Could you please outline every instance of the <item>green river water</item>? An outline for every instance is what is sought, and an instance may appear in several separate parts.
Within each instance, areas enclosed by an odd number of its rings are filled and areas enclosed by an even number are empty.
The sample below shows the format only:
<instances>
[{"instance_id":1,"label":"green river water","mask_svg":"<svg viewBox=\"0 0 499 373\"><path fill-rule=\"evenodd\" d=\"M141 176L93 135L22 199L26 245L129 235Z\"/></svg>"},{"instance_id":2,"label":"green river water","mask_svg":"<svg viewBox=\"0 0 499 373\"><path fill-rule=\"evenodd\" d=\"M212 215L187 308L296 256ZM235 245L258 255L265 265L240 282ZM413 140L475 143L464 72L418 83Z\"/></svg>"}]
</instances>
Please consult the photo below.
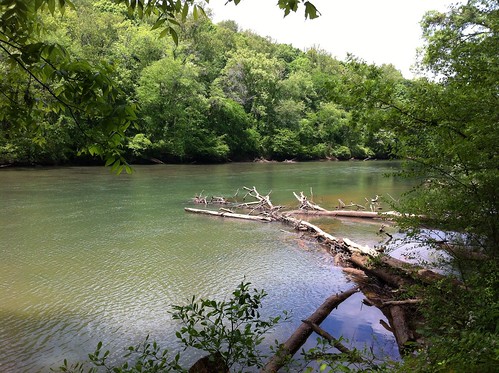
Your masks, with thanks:
<instances>
[{"instance_id":1,"label":"green river water","mask_svg":"<svg viewBox=\"0 0 499 373\"><path fill-rule=\"evenodd\" d=\"M73 361L84 358L102 340L105 347L121 353L122 348L142 341L147 335L173 350L178 348L174 333L179 326L168 313L171 304L184 304L194 295L224 299L243 279L268 292L263 311L265 315L274 315L283 310L291 311L292 321L280 324L269 338L284 341L304 318L311 314L329 295L348 289L353 285L324 249L278 223L267 224L186 214L182 208L192 206L190 199L197 193L230 196L243 186L255 186L262 194L271 191L274 204L297 206L292 191L309 193L312 187L315 202L332 210L339 199L361 203L376 194L398 196L410 186L384 174L398 168L398 162L316 162L288 164L279 163L255 164L136 166L134 174L115 176L104 168L77 167L46 169L2 169L0 176L0 372L44 372L61 364L64 358ZM354 340L359 348L366 344L380 354L397 355L394 339L378 322L385 317L375 309L362 307L362 295L357 293L331 314L322 326L332 334ZM347 237L359 243L374 245L380 240L376 234L379 224L344 220L322 219L319 225L336 236ZM186 352L184 359L187 364L199 355Z\"/></svg>"}]
</instances>

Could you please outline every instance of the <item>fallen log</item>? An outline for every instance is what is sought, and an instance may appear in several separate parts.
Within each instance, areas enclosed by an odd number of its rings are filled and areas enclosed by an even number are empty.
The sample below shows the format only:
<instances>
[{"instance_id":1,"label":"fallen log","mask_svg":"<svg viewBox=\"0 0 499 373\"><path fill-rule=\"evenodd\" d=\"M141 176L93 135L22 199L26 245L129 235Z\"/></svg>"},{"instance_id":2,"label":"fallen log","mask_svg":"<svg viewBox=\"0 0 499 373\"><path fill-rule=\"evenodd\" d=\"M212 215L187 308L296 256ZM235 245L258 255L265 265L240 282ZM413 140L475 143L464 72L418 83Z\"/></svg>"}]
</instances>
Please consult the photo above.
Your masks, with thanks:
<instances>
[{"instance_id":1,"label":"fallen log","mask_svg":"<svg viewBox=\"0 0 499 373\"><path fill-rule=\"evenodd\" d=\"M447 276L440 274L413 264L408 263L396 258L386 255L382 255L380 258L382 264L389 267L397 270L405 274L410 277L414 278L424 283L428 284L448 278ZM459 281L455 280L455 285L462 285Z\"/></svg>"},{"instance_id":2,"label":"fallen log","mask_svg":"<svg viewBox=\"0 0 499 373\"><path fill-rule=\"evenodd\" d=\"M382 302L382 306L401 305L411 305L420 304L422 301L422 299L416 298L416 299L396 300Z\"/></svg>"},{"instance_id":3,"label":"fallen log","mask_svg":"<svg viewBox=\"0 0 499 373\"><path fill-rule=\"evenodd\" d=\"M398 275L379 266L372 266L369 259L378 257L380 264L393 269L410 277L426 283L431 283L445 278L445 276L386 255L382 255L376 250L368 246L363 246L355 243L347 238L338 238L324 231L315 225L303 220L293 218L287 214L270 214L273 216L250 215L233 213L225 211L217 211L185 208L185 211L194 213L256 221L269 222L277 220L293 226L297 230L311 232L319 240L324 244L332 246L337 250L345 251L352 255L347 259L361 269L379 278L394 287L404 287L410 284L407 278ZM270 202L270 206L274 207Z\"/></svg>"},{"instance_id":4,"label":"fallen log","mask_svg":"<svg viewBox=\"0 0 499 373\"><path fill-rule=\"evenodd\" d=\"M232 213L226 211L218 211L206 210L190 208L183 208L187 212L216 216L222 217L226 217L240 219L256 221L269 222L273 220L271 217L265 216L251 215Z\"/></svg>"},{"instance_id":5,"label":"fallen log","mask_svg":"<svg viewBox=\"0 0 499 373\"><path fill-rule=\"evenodd\" d=\"M365 211L317 211L303 210L284 213L278 212L279 207L275 207L270 200L270 193L263 197L255 187L251 188L243 187L248 192L245 197L249 195L258 200L250 207L257 206L252 211L258 208L262 209L267 215L266 216L241 214L234 213L227 210L221 212L186 208L185 211L217 216L260 221L264 222L279 221L292 226L298 231L307 231L319 241L327 246L331 252L348 254L337 256L343 258L366 273L379 279L385 284L397 289L406 289L417 280L425 283L429 283L446 277L422 268L379 253L373 248L357 244L347 238L338 238L324 231L320 228L306 221L289 216L293 214L310 214L316 216L338 216L347 214L351 217L385 217L389 215L399 215L393 212L380 213ZM381 292L381 297L372 303L382 310L391 321L391 328L394 333L402 353L407 341L413 341L415 334L409 329L402 306L407 306L411 304L399 304L395 303L383 306L383 302L392 300L393 296ZM283 345L282 352L278 352L262 371L267 372L275 371L283 365L288 357L293 355L300 346L299 341L303 340L302 345L311 333L310 325L302 324L292 337ZM313 320L307 319L312 322L321 323Z\"/></svg>"},{"instance_id":6,"label":"fallen log","mask_svg":"<svg viewBox=\"0 0 499 373\"><path fill-rule=\"evenodd\" d=\"M322 211L314 210L299 210L295 211L288 211L287 214L302 214L322 216L347 217L357 218L376 219L383 219L388 220L401 215L396 212L392 211L384 212L362 211L342 210L320 210Z\"/></svg>"},{"instance_id":7,"label":"fallen log","mask_svg":"<svg viewBox=\"0 0 499 373\"><path fill-rule=\"evenodd\" d=\"M398 275L378 266L372 265L370 258L366 256L359 253L353 253L348 259L350 262L367 273L380 279L391 286L397 288L405 288L412 283L406 278Z\"/></svg>"},{"instance_id":8,"label":"fallen log","mask_svg":"<svg viewBox=\"0 0 499 373\"><path fill-rule=\"evenodd\" d=\"M317 237L322 239L323 243L330 244L338 244L342 241L328 233L324 232L323 230L316 226L306 221L294 218L284 214L279 217L279 220L289 225L292 225L296 230L307 231L314 233Z\"/></svg>"},{"instance_id":9,"label":"fallen log","mask_svg":"<svg viewBox=\"0 0 499 373\"><path fill-rule=\"evenodd\" d=\"M320 228L315 225L303 220L296 219L285 214L281 214L278 220L279 220L293 226L298 230L306 230L312 232L319 239L325 244L333 245L337 249L348 251L350 253L355 252L359 252L371 256L377 256L378 252L373 248L368 247L357 244L346 238L340 239L329 234L325 232Z\"/></svg>"},{"instance_id":10,"label":"fallen log","mask_svg":"<svg viewBox=\"0 0 499 373\"><path fill-rule=\"evenodd\" d=\"M264 367L261 372L266 373L276 372L286 364L287 360L295 354L306 341L313 331L312 327L306 323L302 323L286 342L281 345L276 353L267 363ZM342 302L358 291L359 287L355 287L340 294L337 294L330 297L310 316L305 320L318 325Z\"/></svg>"},{"instance_id":11,"label":"fallen log","mask_svg":"<svg viewBox=\"0 0 499 373\"><path fill-rule=\"evenodd\" d=\"M361 255L358 253L353 253L348 260L353 264L366 272L375 276L394 287L405 287L411 283L410 279L416 280L426 284L430 284L447 278L446 276L421 267L416 265L405 262L387 255L377 255L377 265L373 265L368 257ZM463 286L458 280L454 280L456 286ZM399 273L405 275L403 276L399 275Z\"/></svg>"},{"instance_id":12,"label":"fallen log","mask_svg":"<svg viewBox=\"0 0 499 373\"><path fill-rule=\"evenodd\" d=\"M349 274L358 278L363 278L367 277L366 273L363 270L355 268L347 267L342 268L343 272Z\"/></svg>"},{"instance_id":13,"label":"fallen log","mask_svg":"<svg viewBox=\"0 0 499 373\"><path fill-rule=\"evenodd\" d=\"M356 252L368 255L372 257L377 257L379 254L379 252L373 248L372 248L367 245L363 245L365 246L356 243L352 241L347 238L343 238L343 242L346 246L348 250L350 253L355 252Z\"/></svg>"},{"instance_id":14,"label":"fallen log","mask_svg":"<svg viewBox=\"0 0 499 373\"><path fill-rule=\"evenodd\" d=\"M390 306L391 322L391 328L395 337L400 352L403 353L407 347L407 343L414 340L414 336L409 327L406 318L405 311L400 305Z\"/></svg>"},{"instance_id":15,"label":"fallen log","mask_svg":"<svg viewBox=\"0 0 499 373\"><path fill-rule=\"evenodd\" d=\"M351 351L345 346L335 338L316 324L308 320L302 320L302 322L310 326L314 332L318 334L318 335L332 343L335 348L341 352L347 354L351 354Z\"/></svg>"}]
</instances>

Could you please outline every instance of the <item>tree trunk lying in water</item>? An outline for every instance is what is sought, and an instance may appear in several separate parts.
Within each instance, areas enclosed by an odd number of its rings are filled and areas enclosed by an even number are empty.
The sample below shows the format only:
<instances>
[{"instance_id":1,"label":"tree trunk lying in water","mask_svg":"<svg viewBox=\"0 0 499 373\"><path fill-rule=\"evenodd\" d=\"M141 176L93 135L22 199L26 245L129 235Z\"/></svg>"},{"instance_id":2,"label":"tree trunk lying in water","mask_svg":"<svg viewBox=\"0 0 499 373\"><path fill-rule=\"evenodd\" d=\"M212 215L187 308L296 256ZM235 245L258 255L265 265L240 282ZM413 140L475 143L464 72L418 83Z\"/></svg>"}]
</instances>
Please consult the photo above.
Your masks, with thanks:
<instances>
[{"instance_id":1,"label":"tree trunk lying in water","mask_svg":"<svg viewBox=\"0 0 499 373\"><path fill-rule=\"evenodd\" d=\"M254 188L244 188L249 196L255 197L261 215L239 214L226 209L221 212L186 208L186 212L207 214L216 216L270 222L268 221L278 221L292 226L297 230L308 233L328 248L329 252L335 255L339 254L343 257L343 261L363 271L366 275L373 276L394 289L405 289L416 282L429 283L442 279L444 276L380 253L372 247L360 245L346 238L338 238L324 231L315 225L301 219L297 219L291 215L299 212L280 212L280 207L274 206L270 200L269 194L263 196ZM393 299L393 292L386 292L372 296L364 288L361 280L361 288L371 304L377 306L387 316L401 353L404 352L406 343L416 339L416 334L407 319L405 308L414 308L418 302L407 302L403 304L389 304ZM303 194L298 195L294 192L295 196L310 214L325 216L373 217L380 217L379 213L368 211L322 211L319 206L309 202ZM295 353L295 342L308 337L312 331L311 325L303 324L284 345L285 356ZM264 371L272 371L283 359L283 353L279 353L267 365ZM309 319L312 323L319 324L321 320ZM305 210L301 209L299 213L303 214ZM391 212L384 215L396 215ZM239 204L235 206L241 207L243 205ZM256 210L252 207L252 213Z\"/></svg>"},{"instance_id":2,"label":"tree trunk lying in water","mask_svg":"<svg viewBox=\"0 0 499 373\"><path fill-rule=\"evenodd\" d=\"M342 210L309 210L301 209L297 210L288 212L288 214L304 214L317 216L348 217L364 218L373 219L390 219L401 215L393 211L382 212L364 211Z\"/></svg>"},{"instance_id":3,"label":"tree trunk lying in water","mask_svg":"<svg viewBox=\"0 0 499 373\"><path fill-rule=\"evenodd\" d=\"M313 331L313 327L309 323L319 325L339 304L358 291L359 287L355 287L342 293L331 296L310 316L296 330L287 341L280 346L277 352L267 363L261 372L268 373L272 373L276 372L285 365L288 360L295 354L306 341Z\"/></svg>"},{"instance_id":4,"label":"tree trunk lying in water","mask_svg":"<svg viewBox=\"0 0 499 373\"><path fill-rule=\"evenodd\" d=\"M199 209L189 208L184 208L185 211L195 213L215 216L224 217L235 218L239 219L256 221L271 222L272 218L265 216L256 216L244 214L240 214L231 212L223 211L215 211Z\"/></svg>"}]
</instances>

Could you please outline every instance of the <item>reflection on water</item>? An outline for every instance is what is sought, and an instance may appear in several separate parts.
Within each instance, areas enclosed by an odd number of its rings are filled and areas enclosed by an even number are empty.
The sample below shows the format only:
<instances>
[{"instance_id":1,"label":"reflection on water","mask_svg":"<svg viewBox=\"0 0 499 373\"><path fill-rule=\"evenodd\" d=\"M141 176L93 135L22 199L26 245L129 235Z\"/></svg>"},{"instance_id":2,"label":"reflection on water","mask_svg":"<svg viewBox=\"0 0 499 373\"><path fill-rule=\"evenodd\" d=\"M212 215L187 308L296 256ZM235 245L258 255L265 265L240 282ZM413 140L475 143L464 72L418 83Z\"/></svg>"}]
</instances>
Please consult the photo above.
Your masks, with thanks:
<instances>
[{"instance_id":1,"label":"reflection on water","mask_svg":"<svg viewBox=\"0 0 499 373\"><path fill-rule=\"evenodd\" d=\"M168 313L170 304L184 304L193 295L223 299L244 279L269 292L264 312L272 316L284 309L291 311L294 320L278 327L271 339L285 340L294 330L302 318L307 317L330 295L352 286L322 249L292 233L272 224L226 220L183 213L183 208L195 194L203 190L210 195L230 195L243 186L256 186L262 192L272 191L273 202L292 206L295 202L292 192L313 190L316 203L332 209L339 197L348 201L385 193L397 196L408 187L382 175L397 165L395 163L353 163L257 164L234 164L211 166L138 166L134 174L115 176L100 168L73 168L0 171L0 204L0 372L38 372L60 364L65 357L71 360L84 359L101 339L107 348L118 350L141 341L148 333L163 346L177 347L174 335L177 326ZM326 320L323 326L336 336L343 335L360 343L377 344L390 354L395 353L393 337L378 325L381 315L370 309L361 311L361 294L347 301ZM376 226L369 227L358 223L349 226L349 234L367 243L376 242Z\"/></svg>"}]
</instances>

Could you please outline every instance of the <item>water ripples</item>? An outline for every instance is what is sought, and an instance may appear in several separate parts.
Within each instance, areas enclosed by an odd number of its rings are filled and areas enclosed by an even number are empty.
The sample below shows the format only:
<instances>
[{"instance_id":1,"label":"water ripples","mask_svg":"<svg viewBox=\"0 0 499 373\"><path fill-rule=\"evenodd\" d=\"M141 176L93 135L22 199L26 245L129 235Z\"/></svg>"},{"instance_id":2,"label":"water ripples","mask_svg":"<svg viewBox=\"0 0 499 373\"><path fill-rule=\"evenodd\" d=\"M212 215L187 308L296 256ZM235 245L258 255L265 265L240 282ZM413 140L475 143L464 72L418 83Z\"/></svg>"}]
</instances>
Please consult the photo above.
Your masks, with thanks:
<instances>
[{"instance_id":1,"label":"water ripples","mask_svg":"<svg viewBox=\"0 0 499 373\"><path fill-rule=\"evenodd\" d=\"M291 312L295 321L282 325L270 339L285 339L296 326L300 319L309 315L326 297L349 287L348 281L320 248L309 242L269 224L233 221L185 214L181 209L191 196L199 192L200 179L208 180L209 172L201 176L190 167L187 181L181 174L170 177L146 169L148 175L119 178L88 169L62 170L58 173L48 172L38 185L30 178L23 179L24 186L8 179L0 187L5 204L0 211L0 300L0 369L2 373L41 372L60 365L65 357L71 361L85 359L101 339L105 348L120 352L123 348L140 342L149 334L164 346L178 347L174 334L178 326L169 313L172 304L185 304L194 296L225 299L241 281L250 281L253 287L266 290L269 294L265 302L264 315L275 315L284 309ZM228 191L228 182L241 186L242 179L226 176L212 189ZM247 177L255 178L257 173L248 173Z\"/></svg>"}]
</instances>

